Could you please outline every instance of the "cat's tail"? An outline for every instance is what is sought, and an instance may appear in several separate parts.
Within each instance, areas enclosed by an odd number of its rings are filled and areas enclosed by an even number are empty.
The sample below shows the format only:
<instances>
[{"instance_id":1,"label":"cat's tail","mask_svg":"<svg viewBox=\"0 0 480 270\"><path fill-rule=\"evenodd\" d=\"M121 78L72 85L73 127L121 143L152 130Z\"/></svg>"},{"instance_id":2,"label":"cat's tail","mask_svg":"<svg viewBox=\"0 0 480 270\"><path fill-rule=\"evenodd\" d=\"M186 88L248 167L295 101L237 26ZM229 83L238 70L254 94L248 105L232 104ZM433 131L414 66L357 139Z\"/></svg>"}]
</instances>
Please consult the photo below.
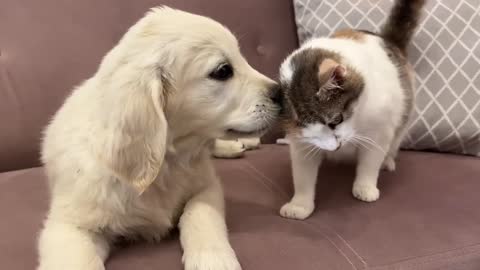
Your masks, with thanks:
<instances>
[{"instance_id":1,"label":"cat's tail","mask_svg":"<svg viewBox=\"0 0 480 270\"><path fill-rule=\"evenodd\" d=\"M394 5L386 22L381 31L381 35L385 40L394 44L401 50L405 52L419 22L422 12L422 8L426 2L426 0L395 0Z\"/></svg>"}]
</instances>

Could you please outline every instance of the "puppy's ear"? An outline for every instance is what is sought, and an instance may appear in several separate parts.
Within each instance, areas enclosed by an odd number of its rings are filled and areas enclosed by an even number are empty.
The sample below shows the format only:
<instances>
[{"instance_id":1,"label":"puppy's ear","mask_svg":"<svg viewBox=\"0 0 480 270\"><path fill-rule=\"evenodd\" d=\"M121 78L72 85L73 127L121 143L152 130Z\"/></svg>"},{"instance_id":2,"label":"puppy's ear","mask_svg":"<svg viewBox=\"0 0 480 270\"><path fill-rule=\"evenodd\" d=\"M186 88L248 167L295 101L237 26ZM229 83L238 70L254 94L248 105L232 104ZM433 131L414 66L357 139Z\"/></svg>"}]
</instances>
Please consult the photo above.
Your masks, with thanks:
<instances>
[{"instance_id":1,"label":"puppy's ear","mask_svg":"<svg viewBox=\"0 0 480 270\"><path fill-rule=\"evenodd\" d=\"M167 140L167 122L164 112L164 108L167 88L169 84L165 77L158 74L150 74L141 76L133 81L120 84L107 98L111 98L110 103L112 108L105 108L112 111L107 113L108 117L103 124L105 133L98 140L101 144L98 148L97 156L112 172L119 179L132 185L139 194L143 193L159 174L165 155Z\"/></svg>"}]
</instances>

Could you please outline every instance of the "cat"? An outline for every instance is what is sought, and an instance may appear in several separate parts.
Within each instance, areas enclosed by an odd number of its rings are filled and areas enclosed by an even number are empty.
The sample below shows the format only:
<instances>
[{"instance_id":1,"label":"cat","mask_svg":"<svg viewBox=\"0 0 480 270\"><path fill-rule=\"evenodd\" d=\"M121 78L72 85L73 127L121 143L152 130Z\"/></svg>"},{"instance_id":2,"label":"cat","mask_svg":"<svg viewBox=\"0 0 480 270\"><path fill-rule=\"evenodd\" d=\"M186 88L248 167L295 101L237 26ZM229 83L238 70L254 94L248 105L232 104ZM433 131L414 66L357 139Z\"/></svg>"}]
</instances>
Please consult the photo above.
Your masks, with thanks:
<instances>
[{"instance_id":1,"label":"cat","mask_svg":"<svg viewBox=\"0 0 480 270\"><path fill-rule=\"evenodd\" d=\"M394 5L386 22L379 33L350 29L337 32L331 37L315 38L308 41L285 59L280 68L280 79L283 90L285 117L284 121L291 155L294 192L292 199L281 208L280 213L283 217L302 220L310 216L314 209L315 188L318 170L323 159L352 160L356 162L356 174L352 191L354 197L365 202L375 202L380 196L377 181L380 169L395 170L395 158L405 133L414 104L414 79L413 70L407 59L407 47L416 29L425 0L397 0Z\"/></svg>"}]
</instances>

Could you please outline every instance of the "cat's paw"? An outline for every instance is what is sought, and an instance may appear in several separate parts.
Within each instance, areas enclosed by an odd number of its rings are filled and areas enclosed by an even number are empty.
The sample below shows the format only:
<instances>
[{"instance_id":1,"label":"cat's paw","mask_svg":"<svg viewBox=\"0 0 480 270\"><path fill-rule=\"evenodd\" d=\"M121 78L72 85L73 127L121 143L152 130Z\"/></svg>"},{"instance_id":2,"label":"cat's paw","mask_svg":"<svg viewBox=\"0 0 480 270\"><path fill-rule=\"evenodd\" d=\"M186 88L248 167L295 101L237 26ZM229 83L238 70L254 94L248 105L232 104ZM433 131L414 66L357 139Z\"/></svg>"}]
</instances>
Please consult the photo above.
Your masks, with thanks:
<instances>
[{"instance_id":1,"label":"cat's paw","mask_svg":"<svg viewBox=\"0 0 480 270\"><path fill-rule=\"evenodd\" d=\"M233 250L231 249L204 249L200 251L192 253L186 254L185 253L183 257L184 267L185 270L241 270L241 267Z\"/></svg>"},{"instance_id":2,"label":"cat's paw","mask_svg":"<svg viewBox=\"0 0 480 270\"><path fill-rule=\"evenodd\" d=\"M280 210L280 214L281 216L286 218L293 219L303 220L310 216L314 210L314 206L312 202L312 204L298 204L291 202L289 202L282 206Z\"/></svg>"},{"instance_id":3,"label":"cat's paw","mask_svg":"<svg viewBox=\"0 0 480 270\"><path fill-rule=\"evenodd\" d=\"M391 157L387 156L383 162L382 165L382 170L390 171L391 172L395 171L396 167L396 163L394 159Z\"/></svg>"},{"instance_id":4,"label":"cat's paw","mask_svg":"<svg viewBox=\"0 0 480 270\"><path fill-rule=\"evenodd\" d=\"M257 149L260 147L261 141L260 143L260 138L241 138L243 139L238 139L239 142L241 142L246 150L250 150Z\"/></svg>"},{"instance_id":5,"label":"cat's paw","mask_svg":"<svg viewBox=\"0 0 480 270\"><path fill-rule=\"evenodd\" d=\"M354 183L352 191L354 197L362 201L369 202L373 202L379 199L380 193L379 189L374 185L362 184Z\"/></svg>"}]
</instances>

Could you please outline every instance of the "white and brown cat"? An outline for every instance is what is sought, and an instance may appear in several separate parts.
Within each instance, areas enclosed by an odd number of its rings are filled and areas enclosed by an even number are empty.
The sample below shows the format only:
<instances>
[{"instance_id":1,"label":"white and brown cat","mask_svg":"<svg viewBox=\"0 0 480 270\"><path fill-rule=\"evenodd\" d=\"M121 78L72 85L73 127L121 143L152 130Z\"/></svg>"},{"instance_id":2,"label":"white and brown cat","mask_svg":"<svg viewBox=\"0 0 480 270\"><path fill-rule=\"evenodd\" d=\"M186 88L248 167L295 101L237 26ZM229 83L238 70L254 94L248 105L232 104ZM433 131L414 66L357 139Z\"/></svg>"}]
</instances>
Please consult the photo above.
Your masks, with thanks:
<instances>
[{"instance_id":1,"label":"white and brown cat","mask_svg":"<svg viewBox=\"0 0 480 270\"><path fill-rule=\"evenodd\" d=\"M356 174L353 186L353 196L363 201L370 202L377 200L380 194L376 184L381 167L391 171L395 170L395 158L406 129L414 102L413 71L406 58L406 50L418 23L425 0L397 0L386 23L378 34L359 30L345 30L335 33L332 37L316 38L307 42L286 59L280 69L280 77L284 91L287 137L290 147L295 192L293 198L281 208L280 213L284 218L305 219L313 212L318 169L323 159L348 160L357 161Z\"/></svg>"}]
</instances>

